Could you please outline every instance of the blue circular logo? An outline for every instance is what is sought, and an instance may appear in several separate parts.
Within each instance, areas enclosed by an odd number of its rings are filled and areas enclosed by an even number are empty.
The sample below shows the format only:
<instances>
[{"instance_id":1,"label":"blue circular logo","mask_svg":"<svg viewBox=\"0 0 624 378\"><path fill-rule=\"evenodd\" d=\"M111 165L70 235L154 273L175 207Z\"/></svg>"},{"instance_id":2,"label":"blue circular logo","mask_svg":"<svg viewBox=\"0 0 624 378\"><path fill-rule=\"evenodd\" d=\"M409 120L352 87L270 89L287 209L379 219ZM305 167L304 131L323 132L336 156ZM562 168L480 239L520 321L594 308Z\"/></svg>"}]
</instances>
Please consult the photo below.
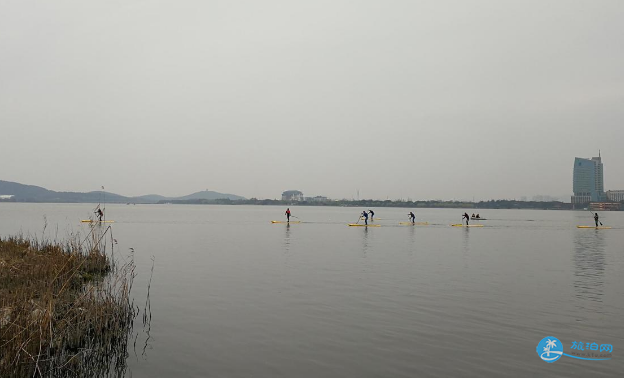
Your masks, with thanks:
<instances>
[{"instance_id":1,"label":"blue circular logo","mask_svg":"<svg viewBox=\"0 0 624 378\"><path fill-rule=\"evenodd\" d=\"M562 357L563 353L563 346L561 342L556 337L550 336L541 340L537 346L536 350L541 359L546 362L551 363L556 361Z\"/></svg>"}]
</instances>

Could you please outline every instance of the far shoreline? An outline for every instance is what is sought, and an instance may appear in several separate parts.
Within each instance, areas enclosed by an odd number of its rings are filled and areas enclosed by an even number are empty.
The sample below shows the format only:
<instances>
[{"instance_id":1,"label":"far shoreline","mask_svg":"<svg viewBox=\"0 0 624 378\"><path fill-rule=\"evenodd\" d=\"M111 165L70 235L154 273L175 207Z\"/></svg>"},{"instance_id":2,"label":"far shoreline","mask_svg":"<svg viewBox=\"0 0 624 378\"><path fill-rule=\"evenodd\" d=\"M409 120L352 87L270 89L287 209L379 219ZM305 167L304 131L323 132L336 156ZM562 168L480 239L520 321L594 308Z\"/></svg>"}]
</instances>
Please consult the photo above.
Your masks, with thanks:
<instances>
[{"instance_id":1,"label":"far shoreline","mask_svg":"<svg viewBox=\"0 0 624 378\"><path fill-rule=\"evenodd\" d=\"M218 199L212 200L201 199L185 200L165 200L149 203L110 202L106 204L125 205L222 205L239 206L243 205L260 206L275 206L326 207L356 207L379 208L404 208L427 209L463 209L486 210L497 209L510 210L514 209L521 210L569 210L586 211L590 208L590 204L575 206L570 203L555 201L544 202L536 201L494 200L474 202L458 201L442 201L438 200L424 201L361 200L302 201L288 201L252 198L243 200ZM25 201L0 201L0 203L59 204L98 204L95 202ZM607 211L602 208L595 211Z\"/></svg>"}]
</instances>

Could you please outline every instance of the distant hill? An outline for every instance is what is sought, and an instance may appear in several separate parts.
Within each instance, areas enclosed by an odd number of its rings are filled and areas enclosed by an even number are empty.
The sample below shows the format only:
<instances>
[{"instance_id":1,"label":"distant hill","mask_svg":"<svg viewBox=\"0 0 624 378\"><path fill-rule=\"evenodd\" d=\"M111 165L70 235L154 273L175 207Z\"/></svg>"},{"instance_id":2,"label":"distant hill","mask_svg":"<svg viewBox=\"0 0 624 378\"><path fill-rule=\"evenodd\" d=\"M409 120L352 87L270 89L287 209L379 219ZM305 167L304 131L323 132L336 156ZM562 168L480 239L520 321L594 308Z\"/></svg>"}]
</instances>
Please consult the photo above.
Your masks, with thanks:
<instances>
[{"instance_id":1,"label":"distant hill","mask_svg":"<svg viewBox=\"0 0 624 378\"><path fill-rule=\"evenodd\" d=\"M144 202L149 203L157 203L157 202L162 200L166 200L168 197L163 196L155 194L148 194L150 195L145 195L132 198L135 203L142 203Z\"/></svg>"},{"instance_id":2,"label":"distant hill","mask_svg":"<svg viewBox=\"0 0 624 378\"><path fill-rule=\"evenodd\" d=\"M213 191L205 190L188 195L180 197L174 198L169 198L169 200L189 200L202 199L211 200L220 199L241 200L246 198L239 196L231 194L218 193Z\"/></svg>"},{"instance_id":3,"label":"distant hill","mask_svg":"<svg viewBox=\"0 0 624 378\"><path fill-rule=\"evenodd\" d=\"M180 197L167 197L155 194L132 197L123 196L113 193L101 191L96 191L84 193L80 192L58 192L49 190L41 187L0 180L0 196L13 196L2 201L19 202L46 202L69 203L97 203L101 202L114 203L156 203L160 201L175 200L198 199L229 199L233 200L246 198L237 195L227 194L211 191L203 191Z\"/></svg>"}]
</instances>

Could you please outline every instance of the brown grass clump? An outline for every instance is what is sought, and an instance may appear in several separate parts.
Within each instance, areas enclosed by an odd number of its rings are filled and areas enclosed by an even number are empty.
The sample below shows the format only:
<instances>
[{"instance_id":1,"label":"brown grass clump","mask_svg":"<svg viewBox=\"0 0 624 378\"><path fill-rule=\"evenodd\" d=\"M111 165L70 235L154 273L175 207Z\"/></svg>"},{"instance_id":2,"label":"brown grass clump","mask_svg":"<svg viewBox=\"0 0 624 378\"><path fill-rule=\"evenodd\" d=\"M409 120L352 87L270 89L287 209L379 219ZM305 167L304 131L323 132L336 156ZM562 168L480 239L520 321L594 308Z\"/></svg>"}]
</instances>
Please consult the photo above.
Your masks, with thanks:
<instances>
[{"instance_id":1,"label":"brown grass clump","mask_svg":"<svg viewBox=\"0 0 624 378\"><path fill-rule=\"evenodd\" d=\"M0 377L46 377L123 375L126 367L128 337L132 329L132 323L138 313L129 296L134 275L134 264L132 260L119 268L106 253L100 242L106 233L102 231L98 241L92 229L91 241L86 248L74 241L63 245L24 239L20 237L0 238Z\"/></svg>"}]
</instances>

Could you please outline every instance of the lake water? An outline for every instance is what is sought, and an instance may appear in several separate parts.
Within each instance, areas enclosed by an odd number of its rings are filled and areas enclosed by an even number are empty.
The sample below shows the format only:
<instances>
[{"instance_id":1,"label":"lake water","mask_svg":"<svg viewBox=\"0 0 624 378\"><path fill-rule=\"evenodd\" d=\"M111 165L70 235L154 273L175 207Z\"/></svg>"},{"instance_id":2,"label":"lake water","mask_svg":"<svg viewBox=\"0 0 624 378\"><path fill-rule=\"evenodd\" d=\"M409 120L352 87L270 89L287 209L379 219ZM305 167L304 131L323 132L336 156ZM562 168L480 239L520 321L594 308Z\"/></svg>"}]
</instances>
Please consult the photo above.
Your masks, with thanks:
<instances>
[{"instance_id":1,"label":"lake water","mask_svg":"<svg viewBox=\"0 0 624 378\"><path fill-rule=\"evenodd\" d=\"M114 219L113 234L118 241L115 253L128 254L133 247L138 274L133 292L139 303L144 302L153 256L154 274L151 289L152 322L147 348L143 355L144 332L138 322L139 344L129 357L129 376L136 377L464 377L536 376L571 377L621 376L624 369L624 212L602 212L600 220L612 230L578 229L574 226L594 224L590 213L579 211L479 210L487 227L471 229L448 227L461 221L462 209L417 209L417 221L429 221L429 226L399 226L410 209L375 208L380 228L347 227L358 220L359 208L291 207L292 213L305 223L288 225L269 222L283 219L285 208L256 206L107 205L107 219ZM46 215L45 237L62 239L72 232L86 232L89 227L78 222L92 215L92 204L23 204L1 203L0 208L0 236L21 232L41 237ZM573 342L613 345L611 361L585 361L565 356L551 364L542 361L536 352L537 344L548 335L560 339L567 354Z\"/></svg>"}]
</instances>

